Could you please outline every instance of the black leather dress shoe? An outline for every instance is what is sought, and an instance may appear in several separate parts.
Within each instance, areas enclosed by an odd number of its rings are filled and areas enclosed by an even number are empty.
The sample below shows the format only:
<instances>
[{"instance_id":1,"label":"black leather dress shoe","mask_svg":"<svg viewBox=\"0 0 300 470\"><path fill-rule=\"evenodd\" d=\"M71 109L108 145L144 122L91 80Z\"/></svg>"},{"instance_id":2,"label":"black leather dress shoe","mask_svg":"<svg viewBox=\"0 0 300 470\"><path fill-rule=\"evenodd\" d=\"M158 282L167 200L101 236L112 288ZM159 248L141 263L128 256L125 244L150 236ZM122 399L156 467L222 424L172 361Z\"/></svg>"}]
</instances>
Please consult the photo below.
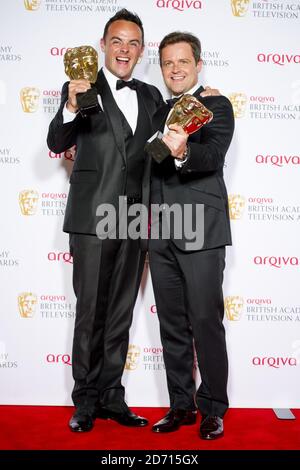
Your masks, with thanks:
<instances>
[{"instance_id":1,"label":"black leather dress shoe","mask_svg":"<svg viewBox=\"0 0 300 470\"><path fill-rule=\"evenodd\" d=\"M224 435L223 420L223 419L217 416L204 416L201 422L200 427L200 435L201 439L210 440L216 439L221 437Z\"/></svg>"},{"instance_id":2,"label":"black leather dress shoe","mask_svg":"<svg viewBox=\"0 0 300 470\"><path fill-rule=\"evenodd\" d=\"M152 431L158 433L163 433L172 432L178 430L181 425L190 425L195 424L197 415L197 411L188 410L170 409L163 419L153 425Z\"/></svg>"},{"instance_id":3,"label":"black leather dress shoe","mask_svg":"<svg viewBox=\"0 0 300 470\"><path fill-rule=\"evenodd\" d=\"M96 417L102 419L111 419L117 422L122 425L132 427L143 427L149 424L146 418L135 415L126 405L123 410L119 412L113 411L103 407L99 407L97 411Z\"/></svg>"},{"instance_id":4,"label":"black leather dress shoe","mask_svg":"<svg viewBox=\"0 0 300 470\"><path fill-rule=\"evenodd\" d=\"M91 412L84 408L80 408L79 406L71 418L69 422L69 427L72 432L87 432L91 430L93 428L94 424L94 418Z\"/></svg>"}]
</instances>

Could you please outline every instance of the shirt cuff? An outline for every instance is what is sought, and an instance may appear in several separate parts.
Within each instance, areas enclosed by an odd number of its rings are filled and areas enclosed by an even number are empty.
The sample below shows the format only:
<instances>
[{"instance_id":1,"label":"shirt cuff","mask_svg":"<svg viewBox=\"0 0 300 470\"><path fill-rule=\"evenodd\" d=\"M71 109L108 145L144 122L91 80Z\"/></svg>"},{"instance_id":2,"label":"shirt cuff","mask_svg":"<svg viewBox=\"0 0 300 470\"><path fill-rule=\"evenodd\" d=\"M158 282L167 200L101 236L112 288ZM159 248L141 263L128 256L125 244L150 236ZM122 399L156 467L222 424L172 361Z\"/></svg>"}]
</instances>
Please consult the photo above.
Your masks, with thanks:
<instances>
[{"instance_id":1,"label":"shirt cuff","mask_svg":"<svg viewBox=\"0 0 300 470\"><path fill-rule=\"evenodd\" d=\"M187 160L187 156L184 160L175 158L174 160L175 166L175 167L179 169L179 168L183 168L182 167Z\"/></svg>"},{"instance_id":2,"label":"shirt cuff","mask_svg":"<svg viewBox=\"0 0 300 470\"><path fill-rule=\"evenodd\" d=\"M78 113L73 113L67 109L67 103L65 103L62 114L63 116L63 124L65 124L73 121L75 118L77 114Z\"/></svg>"},{"instance_id":3,"label":"shirt cuff","mask_svg":"<svg viewBox=\"0 0 300 470\"><path fill-rule=\"evenodd\" d=\"M186 155L184 159L179 159L175 158L174 161L176 169L179 169L183 167L183 166L187 161L189 157L190 149L189 151L189 146L187 146L187 148Z\"/></svg>"}]
</instances>

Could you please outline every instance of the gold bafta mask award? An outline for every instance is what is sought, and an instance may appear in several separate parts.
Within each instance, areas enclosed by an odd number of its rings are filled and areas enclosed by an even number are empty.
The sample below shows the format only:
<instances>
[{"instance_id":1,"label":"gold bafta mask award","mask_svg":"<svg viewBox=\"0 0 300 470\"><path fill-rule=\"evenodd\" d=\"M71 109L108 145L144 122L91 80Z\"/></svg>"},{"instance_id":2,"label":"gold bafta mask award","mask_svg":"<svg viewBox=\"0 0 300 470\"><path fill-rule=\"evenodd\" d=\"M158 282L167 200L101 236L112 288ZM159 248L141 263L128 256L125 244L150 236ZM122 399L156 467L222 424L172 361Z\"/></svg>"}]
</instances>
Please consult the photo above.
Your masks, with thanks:
<instances>
[{"instance_id":1,"label":"gold bafta mask award","mask_svg":"<svg viewBox=\"0 0 300 470\"><path fill-rule=\"evenodd\" d=\"M76 96L79 111L83 117L86 117L93 114L101 112L101 110L97 96L97 90L95 86L93 86L97 79L98 67L98 55L96 50L90 46L80 46L68 50L64 55L64 62L65 72L71 80L86 79L91 83L92 87L84 93L78 93Z\"/></svg>"},{"instance_id":2,"label":"gold bafta mask award","mask_svg":"<svg viewBox=\"0 0 300 470\"><path fill-rule=\"evenodd\" d=\"M187 134L190 135L199 130L204 125L210 122L213 117L213 113L206 108L194 95L185 94L176 102L166 123L168 127L172 124L179 124ZM149 155L157 161L157 163L161 163L166 157L170 155L170 150L166 144L162 141L163 134L159 131L151 137L147 142L145 149Z\"/></svg>"}]
</instances>

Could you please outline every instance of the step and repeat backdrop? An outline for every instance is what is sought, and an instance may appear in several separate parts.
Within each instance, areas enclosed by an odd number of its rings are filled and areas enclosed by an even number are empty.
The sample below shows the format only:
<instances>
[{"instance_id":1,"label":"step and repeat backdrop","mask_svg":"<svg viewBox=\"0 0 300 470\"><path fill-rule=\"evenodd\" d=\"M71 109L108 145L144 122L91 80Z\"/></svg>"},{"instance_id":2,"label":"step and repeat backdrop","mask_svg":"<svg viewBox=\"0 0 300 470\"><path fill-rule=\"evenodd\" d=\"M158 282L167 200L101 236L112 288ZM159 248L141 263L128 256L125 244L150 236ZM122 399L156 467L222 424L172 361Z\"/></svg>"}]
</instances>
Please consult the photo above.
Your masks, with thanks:
<instances>
[{"instance_id":1,"label":"step and repeat backdrop","mask_svg":"<svg viewBox=\"0 0 300 470\"><path fill-rule=\"evenodd\" d=\"M294 0L6 0L0 4L1 23L0 38L0 195L1 207L0 262L1 289L0 306L0 404L71 405L70 395L73 384L71 369L71 353L76 301L72 289L72 258L68 250L68 236L62 232L71 169L76 156L74 148L58 155L48 150L46 143L47 128L59 105L62 84L66 81L62 57L68 48L88 43L100 52L100 64L104 62L99 46L105 22L123 6L138 13L144 22L146 45L143 60L136 68L135 76L160 88L164 96L168 96L161 77L158 56L158 45L165 34L175 30L191 31L202 40L204 68L199 77L200 83L217 88L232 101L236 119L236 132L226 159L225 177L228 189L234 246L227 249L227 263L224 286L225 306L225 323L230 364L229 393L231 407L300 407L300 203L299 199L300 163L300 0ZM127 391L127 402L133 406L168 406L168 399L156 308L149 270L146 264L130 335L130 343L123 381Z\"/></svg>"}]
</instances>

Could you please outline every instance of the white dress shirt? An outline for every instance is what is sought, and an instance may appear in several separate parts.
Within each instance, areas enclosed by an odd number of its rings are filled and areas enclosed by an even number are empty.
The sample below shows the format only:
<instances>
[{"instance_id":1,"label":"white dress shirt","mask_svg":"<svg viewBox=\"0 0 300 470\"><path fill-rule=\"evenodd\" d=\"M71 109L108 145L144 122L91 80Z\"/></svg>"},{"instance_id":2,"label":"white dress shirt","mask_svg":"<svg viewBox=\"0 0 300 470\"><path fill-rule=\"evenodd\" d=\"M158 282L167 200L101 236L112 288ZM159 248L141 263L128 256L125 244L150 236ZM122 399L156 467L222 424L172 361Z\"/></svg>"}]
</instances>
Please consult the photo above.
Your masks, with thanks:
<instances>
[{"instance_id":1,"label":"white dress shirt","mask_svg":"<svg viewBox=\"0 0 300 470\"><path fill-rule=\"evenodd\" d=\"M124 115L134 134L137 125L138 111L138 102L137 95L136 91L129 88L130 87L125 87L119 90L116 90L116 83L119 78L114 75L103 65L103 72L107 81L109 85L113 96L115 100L117 105ZM75 118L76 114L69 111L65 104L63 111L63 123L67 123L72 121ZM101 107L103 108L100 95L98 95L98 100Z\"/></svg>"}]
</instances>

